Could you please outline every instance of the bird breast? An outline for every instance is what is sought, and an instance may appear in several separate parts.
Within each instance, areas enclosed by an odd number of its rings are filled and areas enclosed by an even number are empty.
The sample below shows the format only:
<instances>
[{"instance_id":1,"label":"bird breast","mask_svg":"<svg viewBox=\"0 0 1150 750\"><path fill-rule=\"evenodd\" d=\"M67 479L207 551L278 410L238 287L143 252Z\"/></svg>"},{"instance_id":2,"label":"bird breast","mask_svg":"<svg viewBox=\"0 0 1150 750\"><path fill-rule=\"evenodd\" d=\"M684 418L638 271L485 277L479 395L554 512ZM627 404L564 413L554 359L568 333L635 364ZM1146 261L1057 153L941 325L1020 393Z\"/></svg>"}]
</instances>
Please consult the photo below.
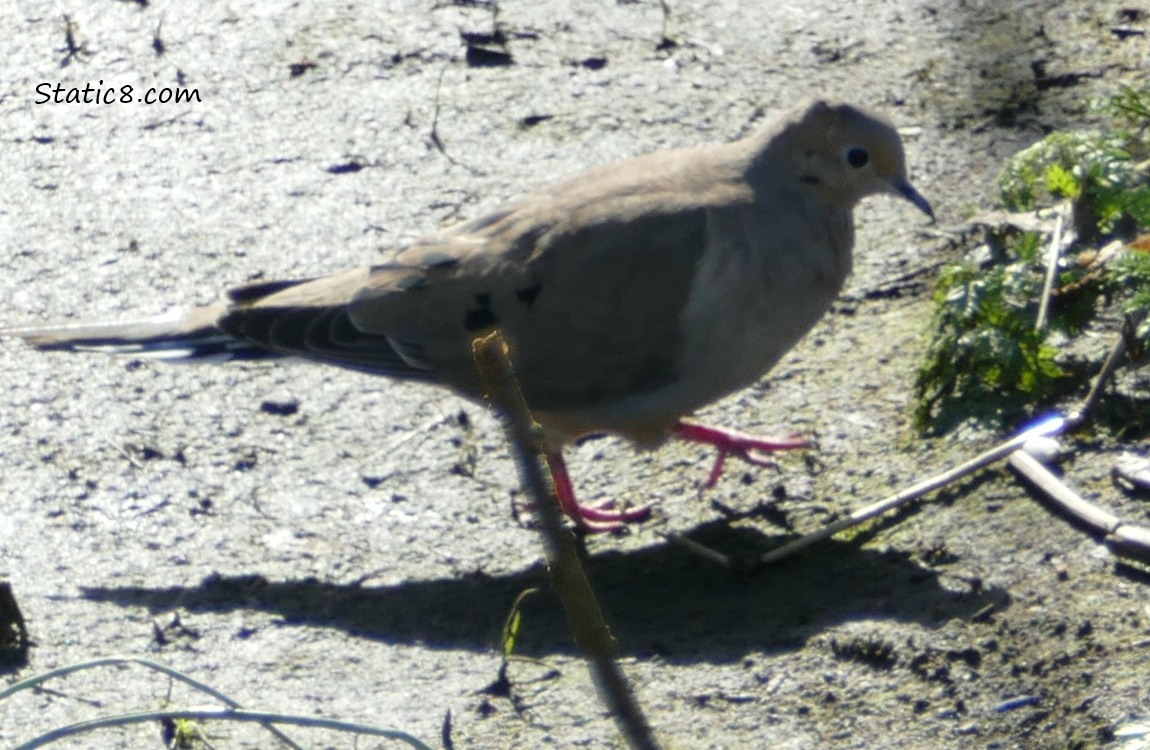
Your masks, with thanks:
<instances>
[{"instance_id":1,"label":"bird breast","mask_svg":"<svg viewBox=\"0 0 1150 750\"><path fill-rule=\"evenodd\" d=\"M729 222L760 222L778 218L744 212L726 216L715 216L709 223L709 245L700 263L683 320L683 343L679 364L690 400L697 402L692 409L756 382L824 316L842 287L851 265L852 226L849 212L831 212L820 221L774 220L768 232L750 226L734 232ZM762 238L757 242L748 242L745 238ZM802 233L814 229L817 234Z\"/></svg>"}]
</instances>

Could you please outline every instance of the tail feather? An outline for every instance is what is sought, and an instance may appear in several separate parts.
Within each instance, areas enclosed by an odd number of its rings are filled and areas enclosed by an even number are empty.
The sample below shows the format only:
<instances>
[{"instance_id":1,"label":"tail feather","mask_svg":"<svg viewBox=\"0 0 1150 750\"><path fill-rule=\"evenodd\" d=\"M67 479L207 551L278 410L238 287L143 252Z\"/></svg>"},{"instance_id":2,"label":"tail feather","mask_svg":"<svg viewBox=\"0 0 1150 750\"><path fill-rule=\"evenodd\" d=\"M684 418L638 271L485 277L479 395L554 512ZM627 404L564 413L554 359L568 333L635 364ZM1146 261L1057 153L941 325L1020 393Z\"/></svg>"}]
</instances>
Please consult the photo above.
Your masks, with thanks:
<instances>
[{"instance_id":1,"label":"tail feather","mask_svg":"<svg viewBox=\"0 0 1150 750\"><path fill-rule=\"evenodd\" d=\"M369 373L410 380L434 381L437 373L422 359L419 346L395 340L384 334L364 331L355 326L348 314L348 304L363 286L365 270L359 269L338 276L315 280L263 282L231 290L225 299L214 304L126 322L80 322L38 326L0 328L0 337L17 336L36 349L49 351L102 352L172 362L200 363L297 357Z\"/></svg>"},{"instance_id":2,"label":"tail feather","mask_svg":"<svg viewBox=\"0 0 1150 750\"><path fill-rule=\"evenodd\" d=\"M185 310L178 310L154 317L122 322L74 322L22 327L0 328L0 336L16 336L40 351L99 352L135 356L172 362L212 362L274 358L282 355L235 338L223 332L215 324L226 309L222 304Z\"/></svg>"}]
</instances>

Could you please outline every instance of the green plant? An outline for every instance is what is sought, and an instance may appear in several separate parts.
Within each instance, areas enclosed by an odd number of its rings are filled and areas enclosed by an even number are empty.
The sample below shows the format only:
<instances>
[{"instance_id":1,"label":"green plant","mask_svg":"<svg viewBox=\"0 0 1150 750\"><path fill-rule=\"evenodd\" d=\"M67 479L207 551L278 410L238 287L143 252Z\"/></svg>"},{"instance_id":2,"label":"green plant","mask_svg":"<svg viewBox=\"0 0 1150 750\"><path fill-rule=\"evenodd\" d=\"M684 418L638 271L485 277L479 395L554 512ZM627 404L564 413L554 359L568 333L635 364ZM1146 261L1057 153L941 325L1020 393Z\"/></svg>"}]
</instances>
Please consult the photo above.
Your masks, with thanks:
<instances>
[{"instance_id":1,"label":"green plant","mask_svg":"<svg viewBox=\"0 0 1150 750\"><path fill-rule=\"evenodd\" d=\"M1150 252L1131 249L1105 268L1063 260L1054 282L1056 293L1047 327L1041 331L1034 326L1045 277L1044 236L1037 232L1004 232L992 235L963 262L942 269L936 292L931 344L916 380L916 425L921 429L942 432L967 419L998 424L1039 409L1081 385L1086 371L1068 366L1059 344L1081 333L1103 305L1115 300L1127 314L1150 309ZM1150 151L1150 91L1126 90L1097 106L1114 123L1112 129L1077 132L1055 132L1011 158L998 181L1003 205L1011 211L1029 211L1064 199L1074 203L1076 216L1089 218L1084 232L1106 240L1118 232L1150 226L1150 185L1147 156ZM1138 335L1150 339L1150 322L1142 319Z\"/></svg>"},{"instance_id":2,"label":"green plant","mask_svg":"<svg viewBox=\"0 0 1150 750\"><path fill-rule=\"evenodd\" d=\"M1022 409L1031 401L1046 393L1062 393L1072 385L1070 374L1056 361L1060 350L1047 341L1047 334L1034 327L1044 270L1039 260L1041 236L1032 232L1010 237L1003 245L1001 257L982 263L972 260L943 269L935 295L934 336L916 382L917 407L915 417L920 428L948 429L969 416L984 422L999 422ZM1074 320L1059 314L1050 323L1061 331L1074 327Z\"/></svg>"},{"instance_id":3,"label":"green plant","mask_svg":"<svg viewBox=\"0 0 1150 750\"><path fill-rule=\"evenodd\" d=\"M1135 336L1144 342L1150 340L1150 315L1145 314L1150 310L1150 248L1146 249L1136 248L1125 254L1114 263L1110 281L1113 290L1124 297L1123 310L1126 314L1140 318L1134 332Z\"/></svg>"},{"instance_id":4,"label":"green plant","mask_svg":"<svg viewBox=\"0 0 1150 750\"><path fill-rule=\"evenodd\" d=\"M1123 133L1099 131L1069 132L1058 131L1014 156L998 180L1003 205L1011 211L1026 211L1058 199L1082 200L1093 209L1101 231L1110 231L1115 220L1124 212L1123 194L1137 184L1141 176L1129 147L1129 140Z\"/></svg>"}]
</instances>

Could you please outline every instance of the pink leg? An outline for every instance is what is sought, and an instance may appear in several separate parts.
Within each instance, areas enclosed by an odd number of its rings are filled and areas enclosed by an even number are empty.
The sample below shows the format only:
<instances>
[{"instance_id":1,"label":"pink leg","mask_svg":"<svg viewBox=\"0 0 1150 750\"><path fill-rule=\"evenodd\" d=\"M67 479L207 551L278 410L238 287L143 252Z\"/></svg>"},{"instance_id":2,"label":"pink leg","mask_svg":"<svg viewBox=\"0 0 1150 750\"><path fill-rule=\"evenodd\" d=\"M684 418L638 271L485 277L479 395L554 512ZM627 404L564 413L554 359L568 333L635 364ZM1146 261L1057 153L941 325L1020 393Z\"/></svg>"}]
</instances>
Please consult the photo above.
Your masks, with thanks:
<instances>
[{"instance_id":1,"label":"pink leg","mask_svg":"<svg viewBox=\"0 0 1150 750\"><path fill-rule=\"evenodd\" d=\"M792 436L781 438L763 438L731 430L681 420L674 428L674 435L680 439L712 445L718 449L719 454L704 486L709 489L717 483L729 455L734 455L752 464L769 466L774 464L767 456L755 454L767 454L779 451L812 447L809 442L797 436Z\"/></svg>"},{"instance_id":2,"label":"pink leg","mask_svg":"<svg viewBox=\"0 0 1150 750\"><path fill-rule=\"evenodd\" d=\"M557 498L563 512L581 528L592 533L617 531L625 528L626 524L646 519L650 513L650 508L646 506L618 511L599 506L588 506L580 505L576 498L571 480L561 453L557 451L544 451L544 457L551 473Z\"/></svg>"}]
</instances>

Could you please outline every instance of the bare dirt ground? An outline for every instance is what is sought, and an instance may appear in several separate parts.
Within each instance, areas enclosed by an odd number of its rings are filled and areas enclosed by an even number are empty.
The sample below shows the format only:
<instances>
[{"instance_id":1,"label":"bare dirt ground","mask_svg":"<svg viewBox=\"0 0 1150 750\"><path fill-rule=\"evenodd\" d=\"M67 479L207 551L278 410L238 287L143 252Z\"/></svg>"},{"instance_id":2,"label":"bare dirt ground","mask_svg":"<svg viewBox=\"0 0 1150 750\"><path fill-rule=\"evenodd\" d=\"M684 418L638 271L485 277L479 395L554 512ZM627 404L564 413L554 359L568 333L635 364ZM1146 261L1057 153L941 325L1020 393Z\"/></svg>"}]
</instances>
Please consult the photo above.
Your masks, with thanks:
<instances>
[{"instance_id":1,"label":"bare dirt ground","mask_svg":"<svg viewBox=\"0 0 1150 750\"><path fill-rule=\"evenodd\" d=\"M1007 471L988 472L889 522L746 577L723 572L664 542L662 532L683 532L725 550L765 549L909 483L986 447L994 436L921 439L909 426L909 395L929 316L930 268L956 254L945 239L974 210L992 207L1003 159L1051 129L1088 123L1084 100L1142 80L1149 63L1147 6L1120 2L671 2L667 20L657 2L500 2L497 18L512 64L470 67L460 33L492 33L492 9L440 3L81 3L16 1L0 10L6 57L0 92L0 210L5 234L0 260L1 322L147 313L214 299L222 288L251 280L329 273L376 259L430 228L474 215L528 188L597 163L654 149L736 137L797 97L820 92L880 108L905 128L914 180L941 216L935 228L898 202L873 199L860 211L856 274L835 312L761 384L701 416L750 431L806 431L818 436L818 452L784 458L778 471L733 467L715 491L697 493L711 456L684 444L640 456L613 440L590 441L571 456L582 496L657 503L657 518L627 536L588 539L589 568L641 700L667 748L1052 748L1104 746L1116 724L1150 713L1150 578L1034 499ZM34 640L25 663L7 667L5 681L110 653L148 656L183 670L249 706L394 726L436 745L450 709L455 748L620 747L548 588L537 535L510 518L517 478L499 427L488 413L437 391L314 366L170 368L122 359L38 355L9 340L0 345L0 579L10 582ZM168 681L137 669L84 673L0 703L0 745L11 747L53 727L101 714L165 706ZM1136 523L1149 512L1111 486L1107 471L1121 444L1098 430L1070 440L1066 480ZM197 88L201 101L185 104L38 104L41 84ZM527 602L518 652L541 660L513 664L511 696L484 693L497 674L499 629L516 594L533 585L546 591ZM161 729L154 724L90 734L57 747L158 747ZM255 729L208 724L215 748L270 747ZM346 737L309 730L292 734L310 747L353 747ZM176 687L172 704L208 702Z\"/></svg>"}]
</instances>

